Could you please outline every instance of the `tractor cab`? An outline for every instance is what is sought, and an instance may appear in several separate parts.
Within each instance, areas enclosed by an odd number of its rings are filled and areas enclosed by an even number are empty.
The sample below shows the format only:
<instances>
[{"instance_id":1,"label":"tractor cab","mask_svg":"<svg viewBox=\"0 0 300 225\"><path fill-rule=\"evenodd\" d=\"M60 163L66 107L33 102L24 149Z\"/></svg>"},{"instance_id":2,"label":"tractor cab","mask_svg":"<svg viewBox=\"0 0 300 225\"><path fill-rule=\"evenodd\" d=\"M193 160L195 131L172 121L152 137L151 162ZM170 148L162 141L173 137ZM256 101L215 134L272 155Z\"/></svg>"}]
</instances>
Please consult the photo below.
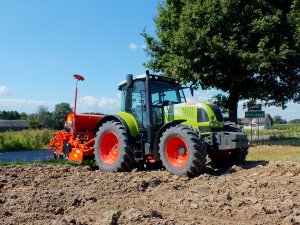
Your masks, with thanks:
<instances>
[{"instance_id":1,"label":"tractor cab","mask_svg":"<svg viewBox=\"0 0 300 225\"><path fill-rule=\"evenodd\" d=\"M126 81L121 82L119 85L119 90L122 91L122 98L121 111L129 113L133 115L137 121L139 128L143 130L147 128L147 114L149 114L150 120L153 130L157 130L163 125L165 121L163 121L165 116L164 107L167 106L167 108L172 105L187 102L183 91L184 87L181 86L178 81L162 76L145 74L133 77L133 76L129 74Z\"/></svg>"}]
</instances>

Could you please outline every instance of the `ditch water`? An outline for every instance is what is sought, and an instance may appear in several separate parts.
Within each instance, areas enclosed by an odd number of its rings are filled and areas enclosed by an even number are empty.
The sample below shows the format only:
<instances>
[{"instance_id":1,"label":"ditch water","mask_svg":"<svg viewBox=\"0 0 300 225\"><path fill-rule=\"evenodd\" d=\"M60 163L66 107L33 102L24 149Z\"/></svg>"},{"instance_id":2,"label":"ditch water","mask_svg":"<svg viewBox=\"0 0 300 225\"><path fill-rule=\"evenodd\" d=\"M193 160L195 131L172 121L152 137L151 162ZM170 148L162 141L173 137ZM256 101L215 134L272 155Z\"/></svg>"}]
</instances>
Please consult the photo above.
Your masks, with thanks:
<instances>
[{"instance_id":1,"label":"ditch water","mask_svg":"<svg viewBox=\"0 0 300 225\"><path fill-rule=\"evenodd\" d=\"M22 162L32 162L50 160L51 158L51 157L48 150L34 150L32 151L18 151L4 152L0 153L0 162L17 162L15 161Z\"/></svg>"}]
</instances>

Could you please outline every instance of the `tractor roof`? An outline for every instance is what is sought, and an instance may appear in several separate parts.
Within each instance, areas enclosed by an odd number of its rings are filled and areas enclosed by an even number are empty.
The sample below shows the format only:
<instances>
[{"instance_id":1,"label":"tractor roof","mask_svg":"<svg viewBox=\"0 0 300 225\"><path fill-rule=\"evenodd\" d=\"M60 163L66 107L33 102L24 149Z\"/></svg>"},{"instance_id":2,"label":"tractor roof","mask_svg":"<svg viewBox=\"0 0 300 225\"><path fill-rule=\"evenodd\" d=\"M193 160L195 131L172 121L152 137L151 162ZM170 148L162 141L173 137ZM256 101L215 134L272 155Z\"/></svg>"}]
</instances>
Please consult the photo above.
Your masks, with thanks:
<instances>
[{"instance_id":1,"label":"tractor roof","mask_svg":"<svg viewBox=\"0 0 300 225\"><path fill-rule=\"evenodd\" d=\"M172 84L178 86L180 85L180 82L174 79L167 77L159 75L150 74L150 79L156 81ZM133 76L133 80L135 81L138 80L145 81L146 79L146 74L140 74L142 75ZM118 84L119 91L125 84L126 86L126 80L124 80Z\"/></svg>"}]
</instances>

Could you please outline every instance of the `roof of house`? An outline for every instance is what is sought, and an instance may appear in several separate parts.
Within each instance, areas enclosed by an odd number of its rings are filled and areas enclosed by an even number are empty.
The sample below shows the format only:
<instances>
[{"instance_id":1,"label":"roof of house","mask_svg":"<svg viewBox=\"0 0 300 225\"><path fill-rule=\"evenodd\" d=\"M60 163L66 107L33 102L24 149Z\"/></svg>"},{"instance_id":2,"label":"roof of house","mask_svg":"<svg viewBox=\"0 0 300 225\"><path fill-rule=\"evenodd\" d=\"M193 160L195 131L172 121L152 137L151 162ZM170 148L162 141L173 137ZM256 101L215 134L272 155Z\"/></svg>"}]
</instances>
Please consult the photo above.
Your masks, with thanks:
<instances>
[{"instance_id":1,"label":"roof of house","mask_svg":"<svg viewBox=\"0 0 300 225\"><path fill-rule=\"evenodd\" d=\"M261 124L265 124L268 118L269 119L271 120L271 124L273 124L273 120L271 116L269 115L271 114L265 114L265 117L261 120L258 122ZM251 122L250 118L243 118L242 123L243 124L249 124Z\"/></svg>"},{"instance_id":2,"label":"roof of house","mask_svg":"<svg viewBox=\"0 0 300 225\"><path fill-rule=\"evenodd\" d=\"M29 126L28 121L24 120L0 120L0 127L5 128L18 128L20 127L24 128L28 128Z\"/></svg>"},{"instance_id":3,"label":"roof of house","mask_svg":"<svg viewBox=\"0 0 300 225\"><path fill-rule=\"evenodd\" d=\"M243 117L242 124L249 124L250 123L250 119L245 117L244 119Z\"/></svg>"}]
</instances>

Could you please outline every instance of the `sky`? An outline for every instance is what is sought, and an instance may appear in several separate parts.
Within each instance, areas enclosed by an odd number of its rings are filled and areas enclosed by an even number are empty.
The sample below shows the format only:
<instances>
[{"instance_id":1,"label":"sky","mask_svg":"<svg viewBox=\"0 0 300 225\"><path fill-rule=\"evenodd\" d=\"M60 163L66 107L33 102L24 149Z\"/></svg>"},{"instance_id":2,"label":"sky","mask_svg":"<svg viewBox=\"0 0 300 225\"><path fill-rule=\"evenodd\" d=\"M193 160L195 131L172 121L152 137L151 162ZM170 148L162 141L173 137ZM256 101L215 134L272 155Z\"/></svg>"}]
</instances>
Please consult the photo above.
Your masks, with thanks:
<instances>
[{"instance_id":1,"label":"sky","mask_svg":"<svg viewBox=\"0 0 300 225\"><path fill-rule=\"evenodd\" d=\"M144 73L146 69L143 65L148 59L144 51L145 43L141 34L145 28L149 34L155 35L155 24L153 20L157 13L157 5L160 0L90 0L86 1L80 0L53 0L49 1L31 0L0 0L0 111L15 110L19 112L33 113L37 111L39 106L46 106L49 111L53 111L56 104L66 102L73 106L75 85L74 74L81 74L86 80L78 83L78 104L77 108L79 112L89 112L116 113L120 110L120 94L117 89L118 83L125 79L126 74L138 75ZM300 104L289 103L286 110L274 107L263 109L272 116L279 115L283 118L288 120L300 118ZM207 101L215 94L215 90L204 91L200 89L196 92L194 97L189 99L195 101ZM238 117L243 118L244 110L239 106Z\"/></svg>"}]
</instances>

